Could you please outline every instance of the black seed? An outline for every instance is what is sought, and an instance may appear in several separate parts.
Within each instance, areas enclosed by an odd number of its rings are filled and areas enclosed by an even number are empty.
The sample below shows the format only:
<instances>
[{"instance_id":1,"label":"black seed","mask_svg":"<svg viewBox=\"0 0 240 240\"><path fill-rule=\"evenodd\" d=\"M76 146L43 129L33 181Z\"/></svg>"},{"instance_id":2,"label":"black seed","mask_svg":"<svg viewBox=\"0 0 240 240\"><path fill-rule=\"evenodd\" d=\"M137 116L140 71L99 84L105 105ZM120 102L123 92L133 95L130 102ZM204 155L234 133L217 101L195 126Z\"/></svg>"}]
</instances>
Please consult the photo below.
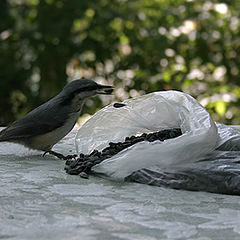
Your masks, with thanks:
<instances>
[{"instance_id":1,"label":"black seed","mask_svg":"<svg viewBox=\"0 0 240 240\"><path fill-rule=\"evenodd\" d=\"M85 172L82 172L78 175L82 178L87 179L89 178L87 173Z\"/></svg>"},{"instance_id":2,"label":"black seed","mask_svg":"<svg viewBox=\"0 0 240 240\"><path fill-rule=\"evenodd\" d=\"M114 155L118 152L114 149L110 149L108 152L109 155Z\"/></svg>"},{"instance_id":3,"label":"black seed","mask_svg":"<svg viewBox=\"0 0 240 240\"><path fill-rule=\"evenodd\" d=\"M163 141L166 139L173 138L181 135L182 134L181 129L169 129L167 130L162 130L157 132L151 133L144 133L140 136L136 136L126 137L124 142L118 142L116 143L110 142L108 147L107 147L100 152L98 150L94 150L91 154L87 155L81 154L78 156L80 157L75 160L70 160L66 161L66 165L65 169L67 173L75 175L80 174L82 178L86 178L88 177L87 173L91 172L91 168L97 164L101 163L102 161L115 155L124 149L125 149L139 142L146 141L152 142L158 140Z\"/></svg>"},{"instance_id":4,"label":"black seed","mask_svg":"<svg viewBox=\"0 0 240 240\"><path fill-rule=\"evenodd\" d=\"M78 158L76 160L72 162L69 166L72 168L78 165L78 163L82 161L82 159Z\"/></svg>"},{"instance_id":5,"label":"black seed","mask_svg":"<svg viewBox=\"0 0 240 240\"><path fill-rule=\"evenodd\" d=\"M150 142L156 141L158 139L153 135L151 135L147 140Z\"/></svg>"},{"instance_id":6,"label":"black seed","mask_svg":"<svg viewBox=\"0 0 240 240\"><path fill-rule=\"evenodd\" d=\"M145 138L148 142L149 140L150 139L152 135L150 134L148 134Z\"/></svg>"},{"instance_id":7,"label":"black seed","mask_svg":"<svg viewBox=\"0 0 240 240\"><path fill-rule=\"evenodd\" d=\"M137 143L141 141L140 139L136 138L132 140L132 145Z\"/></svg>"},{"instance_id":8,"label":"black seed","mask_svg":"<svg viewBox=\"0 0 240 240\"><path fill-rule=\"evenodd\" d=\"M101 158L109 154L108 153L107 151L103 152L102 151Z\"/></svg>"},{"instance_id":9,"label":"black seed","mask_svg":"<svg viewBox=\"0 0 240 240\"><path fill-rule=\"evenodd\" d=\"M131 143L129 142L124 142L122 145L124 150L124 148L127 148L131 146Z\"/></svg>"},{"instance_id":10,"label":"black seed","mask_svg":"<svg viewBox=\"0 0 240 240\"><path fill-rule=\"evenodd\" d=\"M106 152L110 150L112 148L108 147L102 150L104 151L101 152Z\"/></svg>"},{"instance_id":11,"label":"black seed","mask_svg":"<svg viewBox=\"0 0 240 240\"><path fill-rule=\"evenodd\" d=\"M88 164L87 162L85 166L88 168L94 166L94 162L88 162ZM96 161L96 160L95 159L95 161Z\"/></svg>"},{"instance_id":12,"label":"black seed","mask_svg":"<svg viewBox=\"0 0 240 240\"><path fill-rule=\"evenodd\" d=\"M135 136L131 136L130 139L131 141L137 138Z\"/></svg>"},{"instance_id":13,"label":"black seed","mask_svg":"<svg viewBox=\"0 0 240 240\"><path fill-rule=\"evenodd\" d=\"M109 142L109 146L112 147L114 147L116 144L117 143Z\"/></svg>"},{"instance_id":14,"label":"black seed","mask_svg":"<svg viewBox=\"0 0 240 240\"><path fill-rule=\"evenodd\" d=\"M138 138L139 142L142 141L146 140L145 139L144 137L140 136Z\"/></svg>"},{"instance_id":15,"label":"black seed","mask_svg":"<svg viewBox=\"0 0 240 240\"><path fill-rule=\"evenodd\" d=\"M120 108L126 106L126 104L120 103L115 103L112 105L116 108Z\"/></svg>"},{"instance_id":16,"label":"black seed","mask_svg":"<svg viewBox=\"0 0 240 240\"><path fill-rule=\"evenodd\" d=\"M80 158L84 158L85 156L82 152L79 156Z\"/></svg>"},{"instance_id":17,"label":"black seed","mask_svg":"<svg viewBox=\"0 0 240 240\"><path fill-rule=\"evenodd\" d=\"M100 159L98 160L97 160L93 163L98 164L102 162L102 160Z\"/></svg>"},{"instance_id":18,"label":"black seed","mask_svg":"<svg viewBox=\"0 0 240 240\"><path fill-rule=\"evenodd\" d=\"M95 150L87 157L94 156L99 153L98 150Z\"/></svg>"},{"instance_id":19,"label":"black seed","mask_svg":"<svg viewBox=\"0 0 240 240\"><path fill-rule=\"evenodd\" d=\"M148 134L147 133L143 133L141 136L141 137L146 138Z\"/></svg>"},{"instance_id":20,"label":"black seed","mask_svg":"<svg viewBox=\"0 0 240 240\"><path fill-rule=\"evenodd\" d=\"M68 160L64 163L67 165L71 165L72 164L74 160Z\"/></svg>"},{"instance_id":21,"label":"black seed","mask_svg":"<svg viewBox=\"0 0 240 240\"><path fill-rule=\"evenodd\" d=\"M123 144L120 145L120 144L116 146L115 149L118 153L119 152L123 150L125 148Z\"/></svg>"}]
</instances>

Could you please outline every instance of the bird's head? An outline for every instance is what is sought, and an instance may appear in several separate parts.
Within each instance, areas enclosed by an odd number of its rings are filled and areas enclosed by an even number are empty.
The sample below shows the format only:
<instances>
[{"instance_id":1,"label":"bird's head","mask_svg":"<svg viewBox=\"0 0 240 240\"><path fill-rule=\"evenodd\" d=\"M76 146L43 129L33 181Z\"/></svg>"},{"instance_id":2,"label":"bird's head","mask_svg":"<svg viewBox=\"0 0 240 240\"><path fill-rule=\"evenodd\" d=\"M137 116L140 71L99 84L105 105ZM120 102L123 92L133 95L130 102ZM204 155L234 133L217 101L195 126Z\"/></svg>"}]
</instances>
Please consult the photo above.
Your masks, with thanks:
<instances>
[{"instance_id":1,"label":"bird's head","mask_svg":"<svg viewBox=\"0 0 240 240\"><path fill-rule=\"evenodd\" d=\"M103 94L108 95L112 93L113 91L113 87L111 86L107 86L98 84L95 82L91 80L85 79L78 79L80 80L75 80L71 82L65 86L60 94L60 96L64 98L64 102L81 101L85 100L87 98L94 96L98 94Z\"/></svg>"},{"instance_id":2,"label":"bird's head","mask_svg":"<svg viewBox=\"0 0 240 240\"><path fill-rule=\"evenodd\" d=\"M74 112L80 112L85 99L92 97L98 94L105 94L110 95L113 91L113 87L109 86L101 85L91 80L87 79L79 79L71 82L65 86L58 96L56 96L59 100L60 98L61 105L68 106L66 105L71 105Z\"/></svg>"}]
</instances>

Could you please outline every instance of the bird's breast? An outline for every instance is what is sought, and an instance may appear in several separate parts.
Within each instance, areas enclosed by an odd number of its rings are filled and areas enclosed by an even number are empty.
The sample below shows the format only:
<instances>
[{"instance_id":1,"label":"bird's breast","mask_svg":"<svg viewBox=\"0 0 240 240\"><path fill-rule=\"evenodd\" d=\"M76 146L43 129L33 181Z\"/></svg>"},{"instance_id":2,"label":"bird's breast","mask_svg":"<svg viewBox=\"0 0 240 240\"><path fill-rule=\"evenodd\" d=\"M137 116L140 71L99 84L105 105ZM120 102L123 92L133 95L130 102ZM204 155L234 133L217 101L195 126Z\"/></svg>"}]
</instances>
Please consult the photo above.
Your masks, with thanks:
<instances>
[{"instance_id":1,"label":"bird's breast","mask_svg":"<svg viewBox=\"0 0 240 240\"><path fill-rule=\"evenodd\" d=\"M53 145L54 145L64 137L71 131L75 124L79 116L79 114L75 114L71 116L70 116L68 120L66 121L64 125L52 131L42 135L37 136L32 139L32 148L38 149L40 150L47 151L51 149Z\"/></svg>"}]
</instances>

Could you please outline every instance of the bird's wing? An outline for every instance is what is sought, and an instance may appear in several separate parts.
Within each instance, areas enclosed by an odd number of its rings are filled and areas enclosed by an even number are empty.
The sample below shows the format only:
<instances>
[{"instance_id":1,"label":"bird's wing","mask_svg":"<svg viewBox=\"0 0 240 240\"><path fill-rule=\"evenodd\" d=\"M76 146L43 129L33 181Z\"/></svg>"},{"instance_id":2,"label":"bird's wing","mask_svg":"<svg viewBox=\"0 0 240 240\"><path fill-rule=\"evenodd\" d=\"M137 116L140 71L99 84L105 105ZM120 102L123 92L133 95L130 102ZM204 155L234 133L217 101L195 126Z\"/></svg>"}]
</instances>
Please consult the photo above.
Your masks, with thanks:
<instances>
[{"instance_id":1,"label":"bird's wing","mask_svg":"<svg viewBox=\"0 0 240 240\"><path fill-rule=\"evenodd\" d=\"M26 138L29 138L37 135L42 134L49 132L53 129L51 125L39 123L29 122L28 123L24 123L24 125L12 125L0 132L0 141L8 141Z\"/></svg>"},{"instance_id":2,"label":"bird's wing","mask_svg":"<svg viewBox=\"0 0 240 240\"><path fill-rule=\"evenodd\" d=\"M50 100L50 101L40 106L29 113L25 116L16 121L11 125L2 131L0 133L0 141L8 141L32 137L38 135L47 133L52 131L62 126L66 121L69 115L68 108L61 106ZM59 110L60 112L62 114L59 114Z\"/></svg>"}]
</instances>

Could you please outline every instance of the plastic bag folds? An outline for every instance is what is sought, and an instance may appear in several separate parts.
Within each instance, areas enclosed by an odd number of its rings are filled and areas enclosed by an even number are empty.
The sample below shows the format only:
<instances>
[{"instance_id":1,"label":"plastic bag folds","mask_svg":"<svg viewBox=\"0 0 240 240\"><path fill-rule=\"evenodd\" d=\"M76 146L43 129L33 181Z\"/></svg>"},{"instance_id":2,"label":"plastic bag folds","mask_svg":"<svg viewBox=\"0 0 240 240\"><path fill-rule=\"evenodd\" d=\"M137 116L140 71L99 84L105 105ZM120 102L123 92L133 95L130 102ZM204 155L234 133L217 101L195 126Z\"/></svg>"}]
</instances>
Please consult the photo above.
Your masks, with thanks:
<instances>
[{"instance_id":1,"label":"plastic bag folds","mask_svg":"<svg viewBox=\"0 0 240 240\"><path fill-rule=\"evenodd\" d=\"M195 162L201 159L206 155L211 153L218 147L224 146L226 138L223 126L222 137L218 134L218 128L205 108L201 106L199 102L189 95L178 91L161 91L144 95L144 96L126 100L121 104L116 107L112 104L102 109L92 116L79 130L76 137L76 146L78 154L89 154L95 149L100 151L106 147L109 142L121 142L127 137L144 133L154 132L165 129L181 128L182 135L176 138L163 141L147 142L140 142L122 151L110 158L95 166L93 170L98 173L102 173L117 179L123 179L138 170L145 169L161 169L161 171L167 171L177 167L187 165Z\"/></svg>"}]
</instances>

